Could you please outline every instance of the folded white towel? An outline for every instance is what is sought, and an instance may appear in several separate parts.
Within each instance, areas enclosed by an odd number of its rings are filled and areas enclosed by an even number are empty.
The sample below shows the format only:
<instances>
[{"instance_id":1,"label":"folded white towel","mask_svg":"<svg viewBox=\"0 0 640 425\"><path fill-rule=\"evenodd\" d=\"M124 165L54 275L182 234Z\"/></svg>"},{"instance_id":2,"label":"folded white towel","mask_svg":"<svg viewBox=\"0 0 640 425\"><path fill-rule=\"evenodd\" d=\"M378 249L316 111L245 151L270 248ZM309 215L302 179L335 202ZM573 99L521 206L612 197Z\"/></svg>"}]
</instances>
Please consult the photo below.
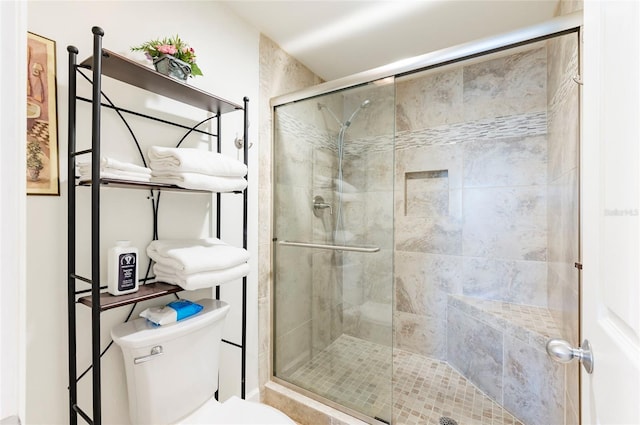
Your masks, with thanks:
<instances>
[{"instance_id":1,"label":"folded white towel","mask_svg":"<svg viewBox=\"0 0 640 425\"><path fill-rule=\"evenodd\" d=\"M249 265L245 263L222 270L200 272L189 274L179 274L171 273L172 269L157 263L153 267L156 280L172 284L177 285L186 290L192 290L217 286L243 277L248 275L250 269Z\"/></svg>"},{"instance_id":2,"label":"folded white towel","mask_svg":"<svg viewBox=\"0 0 640 425\"><path fill-rule=\"evenodd\" d=\"M110 171L114 172L117 170L127 172L144 174L151 175L151 169L149 168L130 163L125 162L109 157L101 157L100 164L100 169L104 171L110 170ZM81 174L89 174L92 166L91 162L82 162L78 164L78 166Z\"/></svg>"},{"instance_id":3,"label":"folded white towel","mask_svg":"<svg viewBox=\"0 0 640 425\"><path fill-rule=\"evenodd\" d=\"M247 186L247 182L245 178L241 177L226 177L212 176L196 173L186 173L177 172L171 173L157 172L154 170L150 181L159 183L172 184L183 188L197 190L204 190L214 192L230 192L243 191Z\"/></svg>"},{"instance_id":4,"label":"folded white towel","mask_svg":"<svg viewBox=\"0 0 640 425\"><path fill-rule=\"evenodd\" d=\"M225 156L219 153L207 151L202 149L188 148L169 148L157 146L152 146L148 152L150 163L150 168L155 171L184 172L204 174L212 176L235 177L244 177L247 173L247 167L244 163Z\"/></svg>"},{"instance_id":5,"label":"folded white towel","mask_svg":"<svg viewBox=\"0 0 640 425\"><path fill-rule=\"evenodd\" d=\"M149 244L146 251L150 258L157 263L175 270L177 273L188 274L201 272L227 269L248 262L249 254L245 249L229 245L216 238L207 238L205 239L195 239L155 240Z\"/></svg>"},{"instance_id":6,"label":"folded white towel","mask_svg":"<svg viewBox=\"0 0 640 425\"><path fill-rule=\"evenodd\" d=\"M107 178L117 180L129 181L146 182L150 182L151 176L150 174L130 172L123 171L111 169L100 170L100 178ZM92 179L91 169L89 169L88 172L83 173L82 171L80 174L80 181L87 181Z\"/></svg>"}]
</instances>

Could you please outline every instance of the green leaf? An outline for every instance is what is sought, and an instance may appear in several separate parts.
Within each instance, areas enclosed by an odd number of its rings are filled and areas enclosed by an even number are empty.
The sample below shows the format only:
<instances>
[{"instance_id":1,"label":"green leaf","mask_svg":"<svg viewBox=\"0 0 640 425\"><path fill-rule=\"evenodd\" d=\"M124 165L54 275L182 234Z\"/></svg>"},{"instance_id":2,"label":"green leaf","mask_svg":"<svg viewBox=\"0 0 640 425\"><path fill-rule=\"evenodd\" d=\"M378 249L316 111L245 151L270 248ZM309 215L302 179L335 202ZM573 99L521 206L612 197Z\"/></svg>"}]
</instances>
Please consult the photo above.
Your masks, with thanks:
<instances>
[{"instance_id":1,"label":"green leaf","mask_svg":"<svg viewBox=\"0 0 640 425\"><path fill-rule=\"evenodd\" d=\"M203 74L202 72L196 63L192 63L191 66L191 74L194 76L202 76Z\"/></svg>"}]
</instances>

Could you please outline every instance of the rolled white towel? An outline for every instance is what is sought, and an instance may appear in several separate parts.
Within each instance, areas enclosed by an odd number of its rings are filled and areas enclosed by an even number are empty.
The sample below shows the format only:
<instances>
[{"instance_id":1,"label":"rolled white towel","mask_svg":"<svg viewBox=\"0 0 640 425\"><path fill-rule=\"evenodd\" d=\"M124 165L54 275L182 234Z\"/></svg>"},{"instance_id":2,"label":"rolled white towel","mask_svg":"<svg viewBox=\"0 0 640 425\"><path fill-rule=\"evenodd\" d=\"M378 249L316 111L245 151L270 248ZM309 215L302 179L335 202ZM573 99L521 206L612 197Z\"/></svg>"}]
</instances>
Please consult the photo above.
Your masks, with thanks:
<instances>
[{"instance_id":1,"label":"rolled white towel","mask_svg":"<svg viewBox=\"0 0 640 425\"><path fill-rule=\"evenodd\" d=\"M172 269L157 263L154 266L154 272L156 280L172 284L177 285L186 290L191 290L214 287L243 277L248 275L250 270L249 264L245 263L222 270L201 272L189 274L179 274L171 273ZM164 272L169 271L169 273Z\"/></svg>"},{"instance_id":2,"label":"rolled white towel","mask_svg":"<svg viewBox=\"0 0 640 425\"><path fill-rule=\"evenodd\" d=\"M227 269L248 262L249 254L247 250L229 245L216 238L207 238L205 239L195 239L153 240L146 249L148 256L157 263L172 269L177 273L186 274Z\"/></svg>"},{"instance_id":3,"label":"rolled white towel","mask_svg":"<svg viewBox=\"0 0 640 425\"><path fill-rule=\"evenodd\" d=\"M157 146L151 146L148 151L150 162L150 168L155 171L183 172L204 174L210 176L233 177L244 177L247 173L247 166L242 162L233 159L219 153L207 151L202 149L188 148L169 148Z\"/></svg>"},{"instance_id":4,"label":"rolled white towel","mask_svg":"<svg viewBox=\"0 0 640 425\"><path fill-rule=\"evenodd\" d=\"M149 168L126 162L121 161L110 157L101 157L100 162L100 170L113 172L118 171L151 175L151 169ZM92 166L91 162L80 162L78 166L81 174L91 174L91 170Z\"/></svg>"},{"instance_id":5,"label":"rolled white towel","mask_svg":"<svg viewBox=\"0 0 640 425\"><path fill-rule=\"evenodd\" d=\"M159 183L172 184L183 188L197 190L204 190L214 192L236 192L243 191L247 186L247 180L242 177L224 177L205 175L205 174L182 172L158 172L154 170L150 181Z\"/></svg>"}]
</instances>

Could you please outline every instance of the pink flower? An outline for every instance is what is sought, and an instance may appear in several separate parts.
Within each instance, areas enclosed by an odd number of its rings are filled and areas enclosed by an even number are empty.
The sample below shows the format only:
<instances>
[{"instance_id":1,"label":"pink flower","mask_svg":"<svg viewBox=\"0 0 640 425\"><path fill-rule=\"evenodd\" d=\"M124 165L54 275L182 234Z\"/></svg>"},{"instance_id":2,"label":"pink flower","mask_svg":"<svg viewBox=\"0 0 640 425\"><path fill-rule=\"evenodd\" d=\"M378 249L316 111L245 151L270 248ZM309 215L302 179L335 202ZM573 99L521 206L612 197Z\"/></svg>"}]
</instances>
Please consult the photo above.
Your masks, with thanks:
<instances>
[{"instance_id":1,"label":"pink flower","mask_svg":"<svg viewBox=\"0 0 640 425\"><path fill-rule=\"evenodd\" d=\"M166 45L161 45L157 47L157 50L161 53L173 55L173 54L177 53L177 50L175 46L171 45L168 45L164 44Z\"/></svg>"}]
</instances>

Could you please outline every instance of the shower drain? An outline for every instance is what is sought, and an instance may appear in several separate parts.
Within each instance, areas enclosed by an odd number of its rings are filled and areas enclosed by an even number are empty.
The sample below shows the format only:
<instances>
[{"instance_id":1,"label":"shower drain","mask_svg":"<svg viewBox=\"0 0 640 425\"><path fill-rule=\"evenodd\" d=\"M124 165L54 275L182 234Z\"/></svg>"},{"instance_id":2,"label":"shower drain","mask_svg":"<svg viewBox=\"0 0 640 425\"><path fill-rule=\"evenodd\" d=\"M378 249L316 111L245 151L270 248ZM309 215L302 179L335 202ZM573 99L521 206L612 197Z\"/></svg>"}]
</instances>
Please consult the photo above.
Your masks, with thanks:
<instances>
[{"instance_id":1,"label":"shower drain","mask_svg":"<svg viewBox=\"0 0 640 425\"><path fill-rule=\"evenodd\" d=\"M442 416L444 417L442 417L439 418L439 425L458 425L457 421L451 418Z\"/></svg>"}]
</instances>

